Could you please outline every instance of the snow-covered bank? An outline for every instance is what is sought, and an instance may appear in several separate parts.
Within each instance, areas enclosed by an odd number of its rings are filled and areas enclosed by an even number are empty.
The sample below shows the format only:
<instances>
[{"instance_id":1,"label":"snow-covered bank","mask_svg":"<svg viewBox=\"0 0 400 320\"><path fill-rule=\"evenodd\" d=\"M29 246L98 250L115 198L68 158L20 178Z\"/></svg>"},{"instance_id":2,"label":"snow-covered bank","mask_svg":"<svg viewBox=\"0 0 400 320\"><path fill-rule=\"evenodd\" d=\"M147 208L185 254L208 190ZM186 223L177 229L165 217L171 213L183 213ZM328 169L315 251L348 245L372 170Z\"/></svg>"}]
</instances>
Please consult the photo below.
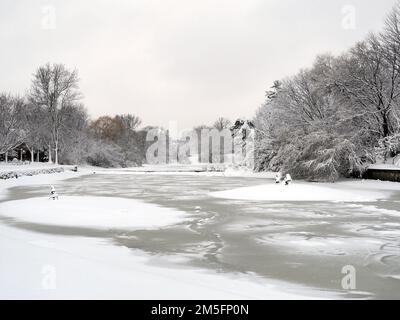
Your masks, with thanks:
<instances>
[{"instance_id":1,"label":"snow-covered bank","mask_svg":"<svg viewBox=\"0 0 400 320\"><path fill-rule=\"evenodd\" d=\"M44 186L49 189L50 185L62 180L77 177L91 173L91 168L80 168L78 172L73 172L67 169L71 167L64 167L65 171L52 174L40 174L32 176L22 176L17 179L0 180L0 200L6 196L8 188L33 185Z\"/></svg>"},{"instance_id":2,"label":"snow-covered bank","mask_svg":"<svg viewBox=\"0 0 400 320\"><path fill-rule=\"evenodd\" d=\"M339 182L334 184L295 182L288 186L281 184L276 184L272 183L256 186L240 188L229 190L210 193L211 196L228 199L263 201L331 201L354 202L368 202L386 198L391 195L391 191L400 191L400 186L398 183L374 181L368 181L350 180L352 181Z\"/></svg>"},{"instance_id":3,"label":"snow-covered bank","mask_svg":"<svg viewBox=\"0 0 400 320\"><path fill-rule=\"evenodd\" d=\"M64 172L64 170L71 168L71 166L64 166L45 163L40 163L18 164L8 164L0 163L0 180L5 180L14 178L18 178L24 176L34 176L44 174L48 174Z\"/></svg>"},{"instance_id":4,"label":"snow-covered bank","mask_svg":"<svg viewBox=\"0 0 400 320\"><path fill-rule=\"evenodd\" d=\"M5 180L14 178L18 178L22 176L33 176L43 174L48 174L59 173L64 171L64 168L60 167L55 167L57 168L37 169L22 170L16 171L12 171L0 172L0 179Z\"/></svg>"},{"instance_id":5,"label":"snow-covered bank","mask_svg":"<svg viewBox=\"0 0 400 320\"><path fill-rule=\"evenodd\" d=\"M62 167L62 165L56 165L51 163L43 162L26 163L16 162L17 163L12 162L6 163L4 162L0 162L0 172L11 171L21 171L31 169L41 169L58 167Z\"/></svg>"},{"instance_id":6,"label":"snow-covered bank","mask_svg":"<svg viewBox=\"0 0 400 320\"><path fill-rule=\"evenodd\" d=\"M374 164L369 166L368 165L368 169L381 170L393 170L398 171L400 170L400 166L393 164Z\"/></svg>"},{"instance_id":7,"label":"snow-covered bank","mask_svg":"<svg viewBox=\"0 0 400 320\"><path fill-rule=\"evenodd\" d=\"M0 299L310 299L333 298L338 296L331 293L302 287L279 281L261 279L253 275L235 274L224 274L189 268L163 268L156 265L157 257L153 257L150 264L150 257L138 251L133 251L127 248L110 244L107 240L93 238L53 236L45 234L39 234L0 225Z\"/></svg>"},{"instance_id":8,"label":"snow-covered bank","mask_svg":"<svg viewBox=\"0 0 400 320\"><path fill-rule=\"evenodd\" d=\"M81 227L99 229L147 229L158 228L182 222L186 217L185 213L171 209L145 203L137 200L112 197L105 197L73 196L65 197L61 196L59 200L52 201L47 198L34 198L0 203L0 216L10 217L20 221L48 225L52 225L70 227Z\"/></svg>"}]
</instances>

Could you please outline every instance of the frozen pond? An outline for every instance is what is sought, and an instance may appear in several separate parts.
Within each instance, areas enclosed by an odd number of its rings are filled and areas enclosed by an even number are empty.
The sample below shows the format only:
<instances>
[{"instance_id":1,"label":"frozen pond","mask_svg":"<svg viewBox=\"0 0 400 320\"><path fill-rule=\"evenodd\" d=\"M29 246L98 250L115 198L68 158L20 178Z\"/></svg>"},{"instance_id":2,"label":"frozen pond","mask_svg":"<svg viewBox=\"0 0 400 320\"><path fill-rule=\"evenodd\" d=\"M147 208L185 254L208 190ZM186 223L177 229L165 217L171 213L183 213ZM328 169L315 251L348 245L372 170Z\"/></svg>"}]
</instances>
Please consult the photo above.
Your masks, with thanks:
<instances>
[{"instance_id":1,"label":"frozen pond","mask_svg":"<svg viewBox=\"0 0 400 320\"><path fill-rule=\"evenodd\" d=\"M210 192L269 183L267 179L217 176L211 177L196 175L119 174L111 175L95 174L58 182L55 187L61 195L78 196L84 195L131 198L190 213L190 219L177 225L156 230L97 230L85 228L60 227L18 222L3 219L3 223L9 223L16 227L44 233L79 236L103 237L111 240L114 244L142 250L152 255L164 258L166 266L182 264L225 272L235 272L250 273L267 279L271 278L337 292L348 298L400 298L400 192L395 192L389 199L365 203L323 202L277 202L232 200L210 197ZM7 200L23 199L30 197L47 196L47 191L30 186L12 188ZM342 267L352 265L356 270L356 291L350 292L342 289Z\"/></svg>"}]
</instances>

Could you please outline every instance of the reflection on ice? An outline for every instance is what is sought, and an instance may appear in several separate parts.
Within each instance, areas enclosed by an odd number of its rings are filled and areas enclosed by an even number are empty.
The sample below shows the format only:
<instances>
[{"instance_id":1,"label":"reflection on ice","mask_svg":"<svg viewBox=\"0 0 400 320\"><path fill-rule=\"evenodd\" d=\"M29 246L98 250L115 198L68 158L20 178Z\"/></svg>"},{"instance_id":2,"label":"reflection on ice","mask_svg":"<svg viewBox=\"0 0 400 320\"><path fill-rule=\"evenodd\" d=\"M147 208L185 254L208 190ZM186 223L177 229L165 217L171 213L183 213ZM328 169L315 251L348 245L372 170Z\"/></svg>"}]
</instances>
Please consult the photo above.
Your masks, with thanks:
<instances>
[{"instance_id":1,"label":"reflection on ice","mask_svg":"<svg viewBox=\"0 0 400 320\"><path fill-rule=\"evenodd\" d=\"M266 235L257 239L261 243L269 245L279 246L284 250L288 250L294 253L300 254L325 255L357 255L355 254L365 255L372 251L378 251L380 247L385 243L381 240L356 237L347 237L335 235L319 235L307 232L289 232L287 233L283 233Z\"/></svg>"}]
</instances>

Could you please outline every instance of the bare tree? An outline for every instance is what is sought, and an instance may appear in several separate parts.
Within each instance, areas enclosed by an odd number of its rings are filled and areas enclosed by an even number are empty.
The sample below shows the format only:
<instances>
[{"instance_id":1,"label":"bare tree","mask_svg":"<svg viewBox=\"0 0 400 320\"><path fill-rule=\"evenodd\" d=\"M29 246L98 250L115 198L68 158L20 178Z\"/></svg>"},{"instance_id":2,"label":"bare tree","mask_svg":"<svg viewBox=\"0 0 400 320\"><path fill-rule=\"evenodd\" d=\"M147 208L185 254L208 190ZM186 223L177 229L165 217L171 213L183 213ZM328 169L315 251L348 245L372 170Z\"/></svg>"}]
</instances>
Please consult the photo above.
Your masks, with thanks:
<instances>
[{"instance_id":1,"label":"bare tree","mask_svg":"<svg viewBox=\"0 0 400 320\"><path fill-rule=\"evenodd\" d=\"M231 125L231 121L229 119L222 117L220 117L214 122L213 127L220 131L224 129L228 129Z\"/></svg>"},{"instance_id":2,"label":"bare tree","mask_svg":"<svg viewBox=\"0 0 400 320\"><path fill-rule=\"evenodd\" d=\"M121 122L126 129L132 131L136 130L140 125L142 122L140 118L134 115L130 114L122 114L124 115L119 115L115 116L115 119Z\"/></svg>"},{"instance_id":3,"label":"bare tree","mask_svg":"<svg viewBox=\"0 0 400 320\"><path fill-rule=\"evenodd\" d=\"M14 97L8 94L0 94L0 101L0 154L5 154L6 163L8 159L8 152L12 150L22 143L27 135L27 131L25 130L24 115L24 110L25 104L23 99L19 97Z\"/></svg>"},{"instance_id":4,"label":"bare tree","mask_svg":"<svg viewBox=\"0 0 400 320\"><path fill-rule=\"evenodd\" d=\"M61 110L62 108L75 102L82 98L78 88L78 76L76 70L72 71L67 70L63 64L46 64L45 66L39 67L34 75L30 95L30 101L37 106L43 106L46 108L49 122L49 130L51 137L51 141L49 141L49 161L51 161L51 144L54 144L55 158L55 163L58 164L58 159L59 143L61 138L63 117Z\"/></svg>"},{"instance_id":5,"label":"bare tree","mask_svg":"<svg viewBox=\"0 0 400 320\"><path fill-rule=\"evenodd\" d=\"M31 162L35 162L34 161L36 151L37 156L37 160L39 163L40 155L40 150L45 147L45 141L48 141L50 136L48 130L48 124L46 120L47 113L43 107L36 106L28 103L24 111L24 116L25 126L27 133L24 142L26 147L29 151L31 155Z\"/></svg>"}]
</instances>

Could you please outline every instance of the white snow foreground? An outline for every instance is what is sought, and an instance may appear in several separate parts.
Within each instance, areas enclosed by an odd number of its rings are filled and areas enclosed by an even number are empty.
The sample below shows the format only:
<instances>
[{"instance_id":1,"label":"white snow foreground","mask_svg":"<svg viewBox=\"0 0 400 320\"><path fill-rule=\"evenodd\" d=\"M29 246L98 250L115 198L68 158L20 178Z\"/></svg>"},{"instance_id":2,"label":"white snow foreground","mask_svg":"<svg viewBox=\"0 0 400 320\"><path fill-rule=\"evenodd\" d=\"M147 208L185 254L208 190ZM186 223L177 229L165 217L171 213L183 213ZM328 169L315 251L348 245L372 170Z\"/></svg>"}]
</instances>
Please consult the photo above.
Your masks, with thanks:
<instances>
[{"instance_id":1,"label":"white snow foreground","mask_svg":"<svg viewBox=\"0 0 400 320\"><path fill-rule=\"evenodd\" d=\"M17 221L55 226L88 228L101 229L126 229L130 230L141 229L149 229L158 228L179 223L185 220L187 214L172 209L161 207L136 200L130 199L111 197L69 196L61 196L59 200L51 200L46 197L40 198L33 198L0 203L0 215L3 216L16 219Z\"/></svg>"},{"instance_id":2,"label":"white snow foreground","mask_svg":"<svg viewBox=\"0 0 400 320\"><path fill-rule=\"evenodd\" d=\"M133 251L125 247L112 245L109 241L95 238L56 236L31 232L0 225L0 299L317 299L338 297L333 294L273 280L264 280L252 275L224 274L184 267L166 267L157 266L157 258L151 258L137 250Z\"/></svg>"},{"instance_id":3,"label":"white snow foreground","mask_svg":"<svg viewBox=\"0 0 400 320\"><path fill-rule=\"evenodd\" d=\"M355 181L340 182L333 184L296 182L288 186L281 184L276 184L272 183L249 187L238 188L230 190L214 192L210 193L211 196L219 198L239 200L262 201L327 201L350 202L368 202L386 198L390 195L391 191L400 191L400 185L392 182L368 181Z\"/></svg>"}]
</instances>

